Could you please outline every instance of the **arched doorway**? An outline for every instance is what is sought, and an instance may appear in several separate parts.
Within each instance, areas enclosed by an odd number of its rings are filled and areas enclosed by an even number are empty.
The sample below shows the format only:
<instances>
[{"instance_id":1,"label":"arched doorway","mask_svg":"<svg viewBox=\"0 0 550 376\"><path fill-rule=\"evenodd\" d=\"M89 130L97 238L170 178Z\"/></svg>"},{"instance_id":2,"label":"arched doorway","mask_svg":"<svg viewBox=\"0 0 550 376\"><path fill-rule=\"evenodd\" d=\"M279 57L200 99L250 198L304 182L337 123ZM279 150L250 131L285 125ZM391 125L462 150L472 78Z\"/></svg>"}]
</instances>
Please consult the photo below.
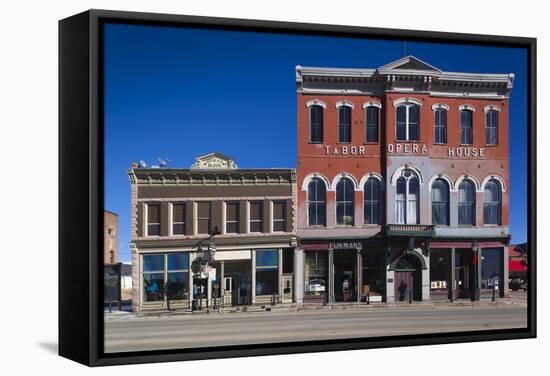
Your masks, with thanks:
<instances>
[{"instance_id":1,"label":"arched doorway","mask_svg":"<svg viewBox=\"0 0 550 376\"><path fill-rule=\"evenodd\" d=\"M423 266L418 256L416 256L410 253L407 253L402 255L392 263L392 269L394 269L394 293L395 301L399 302L413 300L418 301L422 301L422 272Z\"/></svg>"}]
</instances>

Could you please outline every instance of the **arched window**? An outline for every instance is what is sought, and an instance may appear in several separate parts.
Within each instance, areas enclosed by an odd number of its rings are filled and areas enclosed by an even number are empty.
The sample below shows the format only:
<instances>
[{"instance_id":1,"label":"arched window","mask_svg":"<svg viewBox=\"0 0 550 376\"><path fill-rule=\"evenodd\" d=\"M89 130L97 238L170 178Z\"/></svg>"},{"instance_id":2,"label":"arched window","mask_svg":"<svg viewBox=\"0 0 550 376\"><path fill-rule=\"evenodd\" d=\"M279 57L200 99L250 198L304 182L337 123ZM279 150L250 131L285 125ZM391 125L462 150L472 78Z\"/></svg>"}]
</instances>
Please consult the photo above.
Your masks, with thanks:
<instances>
[{"instance_id":1,"label":"arched window","mask_svg":"<svg viewBox=\"0 0 550 376\"><path fill-rule=\"evenodd\" d=\"M406 104L401 104L396 107L396 141L419 141L419 105L412 103L404 103Z\"/></svg>"},{"instance_id":2,"label":"arched window","mask_svg":"<svg viewBox=\"0 0 550 376\"><path fill-rule=\"evenodd\" d=\"M476 222L475 207L475 199L476 195L475 186L470 180L463 180L460 184L458 189L459 193L458 202L458 225L470 225L475 226Z\"/></svg>"},{"instance_id":3,"label":"arched window","mask_svg":"<svg viewBox=\"0 0 550 376\"><path fill-rule=\"evenodd\" d=\"M342 178L336 185L336 213L337 225L354 225L354 185L351 180L346 178Z\"/></svg>"},{"instance_id":4,"label":"arched window","mask_svg":"<svg viewBox=\"0 0 550 376\"><path fill-rule=\"evenodd\" d=\"M380 224L380 184L377 178L370 177L366 182L364 188L364 224Z\"/></svg>"},{"instance_id":5,"label":"arched window","mask_svg":"<svg viewBox=\"0 0 550 376\"><path fill-rule=\"evenodd\" d=\"M341 143L347 143L351 142L351 112L352 108L346 105L342 105L338 107L338 141Z\"/></svg>"},{"instance_id":6,"label":"arched window","mask_svg":"<svg viewBox=\"0 0 550 376\"><path fill-rule=\"evenodd\" d=\"M469 109L464 109L460 111L460 140L461 144L465 145L469 145L473 143L473 111Z\"/></svg>"},{"instance_id":7,"label":"arched window","mask_svg":"<svg viewBox=\"0 0 550 376\"><path fill-rule=\"evenodd\" d=\"M488 110L486 113L486 145L498 145L498 111L494 110Z\"/></svg>"},{"instance_id":8,"label":"arched window","mask_svg":"<svg viewBox=\"0 0 550 376\"><path fill-rule=\"evenodd\" d=\"M365 139L367 143L374 143L378 142L378 138L379 130L378 132L379 116L379 108L371 105L365 108L365 112L366 120L365 122L366 126L366 132Z\"/></svg>"},{"instance_id":9,"label":"arched window","mask_svg":"<svg viewBox=\"0 0 550 376\"><path fill-rule=\"evenodd\" d=\"M310 111L310 142L315 143L323 143L323 124L324 108L320 105L311 105L309 109Z\"/></svg>"},{"instance_id":10,"label":"arched window","mask_svg":"<svg viewBox=\"0 0 550 376\"><path fill-rule=\"evenodd\" d=\"M501 225L501 187L498 181L493 178L486 183L484 191L484 211L483 216L485 225Z\"/></svg>"},{"instance_id":11,"label":"arched window","mask_svg":"<svg viewBox=\"0 0 550 376\"><path fill-rule=\"evenodd\" d=\"M313 178L308 185L307 195L308 213L308 224L311 226L326 226L326 187L323 181L319 178Z\"/></svg>"},{"instance_id":12,"label":"arched window","mask_svg":"<svg viewBox=\"0 0 550 376\"><path fill-rule=\"evenodd\" d=\"M397 180L396 187L396 221L400 224L419 224L419 180L415 173L409 169L405 169Z\"/></svg>"},{"instance_id":13,"label":"arched window","mask_svg":"<svg viewBox=\"0 0 550 376\"><path fill-rule=\"evenodd\" d=\"M444 108L437 108L434 112L435 117L434 128L435 133L434 136L434 142L437 144L447 144L447 110Z\"/></svg>"},{"instance_id":14,"label":"arched window","mask_svg":"<svg viewBox=\"0 0 550 376\"><path fill-rule=\"evenodd\" d=\"M446 181L442 179L436 179L432 185L431 195L432 213L432 224L437 225L449 225L449 187Z\"/></svg>"}]
</instances>

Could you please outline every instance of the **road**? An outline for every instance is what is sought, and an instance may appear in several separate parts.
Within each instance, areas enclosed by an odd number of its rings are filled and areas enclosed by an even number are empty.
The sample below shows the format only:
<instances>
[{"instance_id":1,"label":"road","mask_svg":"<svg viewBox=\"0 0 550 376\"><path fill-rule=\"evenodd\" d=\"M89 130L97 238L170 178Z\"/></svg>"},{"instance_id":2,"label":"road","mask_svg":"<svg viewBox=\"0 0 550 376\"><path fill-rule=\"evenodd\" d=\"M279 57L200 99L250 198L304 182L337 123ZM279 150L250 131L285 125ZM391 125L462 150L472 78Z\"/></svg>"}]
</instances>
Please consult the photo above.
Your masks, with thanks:
<instances>
[{"instance_id":1,"label":"road","mask_svg":"<svg viewBox=\"0 0 550 376\"><path fill-rule=\"evenodd\" d=\"M346 338L479 330L527 327L527 308L517 307L470 307L430 309L417 309L326 311L277 312L213 314L129 318L108 320L105 323L105 352L116 352L185 348L228 345Z\"/></svg>"}]
</instances>

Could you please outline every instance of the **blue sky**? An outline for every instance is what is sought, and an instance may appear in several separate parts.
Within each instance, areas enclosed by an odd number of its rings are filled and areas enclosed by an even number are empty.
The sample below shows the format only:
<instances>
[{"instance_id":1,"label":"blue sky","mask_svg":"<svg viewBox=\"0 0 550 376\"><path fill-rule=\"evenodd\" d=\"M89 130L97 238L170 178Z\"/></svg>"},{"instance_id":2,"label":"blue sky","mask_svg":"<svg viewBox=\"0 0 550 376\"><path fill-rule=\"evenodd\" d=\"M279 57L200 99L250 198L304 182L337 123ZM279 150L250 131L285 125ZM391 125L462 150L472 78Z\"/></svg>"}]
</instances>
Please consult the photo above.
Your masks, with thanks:
<instances>
[{"instance_id":1,"label":"blue sky","mask_svg":"<svg viewBox=\"0 0 550 376\"><path fill-rule=\"evenodd\" d=\"M374 68L403 57L403 43L399 41L309 36L135 25L107 24L105 28L104 58L105 88L105 208L119 214L119 261L129 261L130 221L130 186L126 172L132 161L144 160L156 164L158 157L171 159L171 167L189 168L199 154L216 151L232 156L240 167L296 167L296 111L295 66L353 67ZM526 242L527 222L527 51L523 49L450 44L421 43L408 41L405 53L413 55L443 70L483 73L514 73L516 77L510 100L510 227L513 243Z\"/></svg>"}]
</instances>

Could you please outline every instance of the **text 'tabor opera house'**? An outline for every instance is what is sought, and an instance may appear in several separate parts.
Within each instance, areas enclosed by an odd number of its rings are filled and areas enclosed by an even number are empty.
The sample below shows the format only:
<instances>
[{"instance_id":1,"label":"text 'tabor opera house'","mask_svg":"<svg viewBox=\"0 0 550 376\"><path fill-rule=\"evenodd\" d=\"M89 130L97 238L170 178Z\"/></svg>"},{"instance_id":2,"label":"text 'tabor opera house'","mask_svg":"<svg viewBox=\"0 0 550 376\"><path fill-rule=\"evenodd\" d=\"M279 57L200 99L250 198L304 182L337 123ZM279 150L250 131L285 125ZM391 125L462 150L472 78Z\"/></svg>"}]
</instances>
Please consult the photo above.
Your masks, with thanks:
<instances>
[{"instance_id":1,"label":"text 'tabor opera house'","mask_svg":"<svg viewBox=\"0 0 550 376\"><path fill-rule=\"evenodd\" d=\"M296 251L296 277L296 302L414 301L419 300L489 299L507 296L509 226L509 178L508 127L509 97L514 78L513 74L481 74L445 72L411 55L376 69L297 67L297 235L300 243Z\"/></svg>"}]
</instances>

